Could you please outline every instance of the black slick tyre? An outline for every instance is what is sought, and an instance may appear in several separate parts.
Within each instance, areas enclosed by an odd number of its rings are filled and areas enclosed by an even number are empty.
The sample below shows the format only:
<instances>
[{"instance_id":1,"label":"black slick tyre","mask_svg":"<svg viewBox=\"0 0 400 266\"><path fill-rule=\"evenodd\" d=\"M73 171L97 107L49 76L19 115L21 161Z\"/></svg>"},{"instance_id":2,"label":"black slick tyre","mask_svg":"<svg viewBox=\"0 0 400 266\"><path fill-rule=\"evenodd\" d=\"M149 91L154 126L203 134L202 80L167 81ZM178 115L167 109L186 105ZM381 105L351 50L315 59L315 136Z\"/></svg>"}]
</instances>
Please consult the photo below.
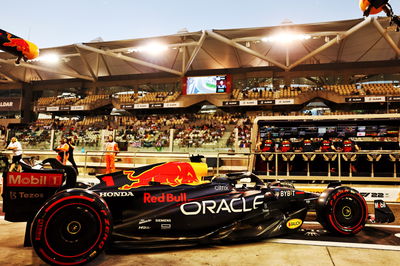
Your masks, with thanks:
<instances>
[{"instance_id":1,"label":"black slick tyre","mask_svg":"<svg viewBox=\"0 0 400 266\"><path fill-rule=\"evenodd\" d=\"M317 218L324 228L333 233L341 235L349 235L356 234L364 228L368 215L368 210L366 202L362 195L357 190L347 187L338 187L336 188L328 188L321 194L316 204Z\"/></svg>"},{"instance_id":2,"label":"black slick tyre","mask_svg":"<svg viewBox=\"0 0 400 266\"><path fill-rule=\"evenodd\" d=\"M91 261L101 253L107 244L112 232L111 214L107 205L98 195L90 191L83 189L70 189L62 192L55 195L44 204L35 217L32 223L31 230L31 239L32 245L35 251L42 260L53 265L80 265Z\"/></svg>"}]
</instances>

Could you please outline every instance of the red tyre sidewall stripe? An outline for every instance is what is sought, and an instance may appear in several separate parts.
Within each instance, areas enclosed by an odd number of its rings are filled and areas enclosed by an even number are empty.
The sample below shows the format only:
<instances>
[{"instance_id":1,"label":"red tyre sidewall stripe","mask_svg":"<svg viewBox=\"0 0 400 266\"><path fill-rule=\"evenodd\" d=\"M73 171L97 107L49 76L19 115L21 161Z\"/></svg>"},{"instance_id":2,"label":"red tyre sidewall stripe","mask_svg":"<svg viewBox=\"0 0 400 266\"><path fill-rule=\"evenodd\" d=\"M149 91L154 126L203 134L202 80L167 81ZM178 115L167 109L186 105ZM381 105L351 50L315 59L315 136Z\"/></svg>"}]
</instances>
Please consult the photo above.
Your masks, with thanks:
<instances>
[{"instance_id":1,"label":"red tyre sidewall stripe","mask_svg":"<svg viewBox=\"0 0 400 266\"><path fill-rule=\"evenodd\" d=\"M52 208L55 205L63 201L73 199L81 199L93 202L96 200L94 199L92 199L85 196L67 196L69 197L62 198L58 200L53 203L48 207L46 208L45 212L49 212L47 211Z\"/></svg>"},{"instance_id":2,"label":"red tyre sidewall stripe","mask_svg":"<svg viewBox=\"0 0 400 266\"><path fill-rule=\"evenodd\" d=\"M47 255L47 254L42 248L38 250L40 251L39 252L48 260L58 265L74 265L81 264L87 261L87 259L84 259L78 262L72 262L70 263L66 262L62 262L55 260Z\"/></svg>"}]
</instances>

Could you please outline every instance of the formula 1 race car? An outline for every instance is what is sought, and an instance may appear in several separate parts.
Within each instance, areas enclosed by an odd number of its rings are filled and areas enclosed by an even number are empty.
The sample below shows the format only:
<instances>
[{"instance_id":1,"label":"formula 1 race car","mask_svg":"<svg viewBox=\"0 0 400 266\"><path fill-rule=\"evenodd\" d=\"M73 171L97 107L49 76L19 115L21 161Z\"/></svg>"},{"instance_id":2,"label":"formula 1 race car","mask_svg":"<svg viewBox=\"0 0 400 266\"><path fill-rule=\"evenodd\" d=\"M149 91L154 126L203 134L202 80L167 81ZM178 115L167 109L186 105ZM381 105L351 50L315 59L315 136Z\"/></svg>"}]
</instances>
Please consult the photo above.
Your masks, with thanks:
<instances>
[{"instance_id":1,"label":"formula 1 race car","mask_svg":"<svg viewBox=\"0 0 400 266\"><path fill-rule=\"evenodd\" d=\"M7 221L27 221L26 244L31 244L39 257L49 264L71 265L84 264L94 259L109 245L119 248L140 247L158 248L167 246L196 245L206 243L224 243L243 240L257 240L295 232L301 227L308 211L316 211L318 221L328 230L334 234L347 235L355 234L364 228L369 216L366 201L357 191L349 187L330 185L321 195L298 190L290 183L277 181L265 183L252 173L234 173L218 176L207 176L207 164L199 162L174 162L160 163L99 176L100 183L90 186L76 182L76 171L71 167L62 165L54 159L45 159L42 164L50 164L53 169L36 169L24 164L22 173L4 173L4 184L3 197L5 217ZM382 201L375 201L375 222L393 222L395 217L387 205Z\"/></svg>"}]
</instances>

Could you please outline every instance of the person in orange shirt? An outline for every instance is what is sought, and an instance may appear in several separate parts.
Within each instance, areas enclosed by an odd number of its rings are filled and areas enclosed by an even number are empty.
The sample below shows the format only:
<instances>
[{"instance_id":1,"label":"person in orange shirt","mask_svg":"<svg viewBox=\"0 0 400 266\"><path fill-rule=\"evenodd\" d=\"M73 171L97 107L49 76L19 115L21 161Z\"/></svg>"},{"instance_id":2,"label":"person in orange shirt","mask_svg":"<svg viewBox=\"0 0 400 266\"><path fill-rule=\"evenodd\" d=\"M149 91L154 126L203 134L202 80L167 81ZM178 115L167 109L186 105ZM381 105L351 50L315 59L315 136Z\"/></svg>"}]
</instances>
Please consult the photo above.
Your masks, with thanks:
<instances>
[{"instance_id":1,"label":"person in orange shirt","mask_svg":"<svg viewBox=\"0 0 400 266\"><path fill-rule=\"evenodd\" d=\"M57 158L57 160L61 162L61 163L65 165L68 159L68 154L69 146L65 138L61 138L60 143L60 145L59 145L54 149L57 153L58 154L56 158Z\"/></svg>"},{"instance_id":2,"label":"person in orange shirt","mask_svg":"<svg viewBox=\"0 0 400 266\"><path fill-rule=\"evenodd\" d=\"M105 154L106 170L106 174L110 173L115 172L115 159L116 155L119 151L118 145L117 143L113 141L113 137L109 135L107 141L104 146Z\"/></svg>"}]
</instances>

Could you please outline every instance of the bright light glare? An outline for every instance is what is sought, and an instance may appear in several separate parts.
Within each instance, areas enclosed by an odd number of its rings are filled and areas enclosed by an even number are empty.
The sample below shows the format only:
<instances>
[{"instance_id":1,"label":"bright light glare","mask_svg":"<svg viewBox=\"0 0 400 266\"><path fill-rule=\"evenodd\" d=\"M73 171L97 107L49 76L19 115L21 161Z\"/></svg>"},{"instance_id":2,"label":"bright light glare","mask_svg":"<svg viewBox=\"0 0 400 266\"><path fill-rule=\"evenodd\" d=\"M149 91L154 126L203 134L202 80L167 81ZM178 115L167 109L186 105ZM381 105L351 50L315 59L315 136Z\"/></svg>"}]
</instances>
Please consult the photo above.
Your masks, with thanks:
<instances>
[{"instance_id":1,"label":"bright light glare","mask_svg":"<svg viewBox=\"0 0 400 266\"><path fill-rule=\"evenodd\" d=\"M165 45L158 43L150 43L150 44L143 46L132 48L128 50L129 53L136 52L143 52L148 53L153 55L157 55L160 54L168 49L169 48Z\"/></svg>"},{"instance_id":2,"label":"bright light glare","mask_svg":"<svg viewBox=\"0 0 400 266\"><path fill-rule=\"evenodd\" d=\"M294 41L298 41L307 40L311 38L311 36L310 35L302 34L284 33L281 33L275 35L263 38L262 39L263 42L276 42L286 44L290 43Z\"/></svg>"},{"instance_id":3,"label":"bright light glare","mask_svg":"<svg viewBox=\"0 0 400 266\"><path fill-rule=\"evenodd\" d=\"M40 56L36 59L32 60L34 61L38 61L53 64L60 62L60 56L56 54L47 54Z\"/></svg>"}]
</instances>

